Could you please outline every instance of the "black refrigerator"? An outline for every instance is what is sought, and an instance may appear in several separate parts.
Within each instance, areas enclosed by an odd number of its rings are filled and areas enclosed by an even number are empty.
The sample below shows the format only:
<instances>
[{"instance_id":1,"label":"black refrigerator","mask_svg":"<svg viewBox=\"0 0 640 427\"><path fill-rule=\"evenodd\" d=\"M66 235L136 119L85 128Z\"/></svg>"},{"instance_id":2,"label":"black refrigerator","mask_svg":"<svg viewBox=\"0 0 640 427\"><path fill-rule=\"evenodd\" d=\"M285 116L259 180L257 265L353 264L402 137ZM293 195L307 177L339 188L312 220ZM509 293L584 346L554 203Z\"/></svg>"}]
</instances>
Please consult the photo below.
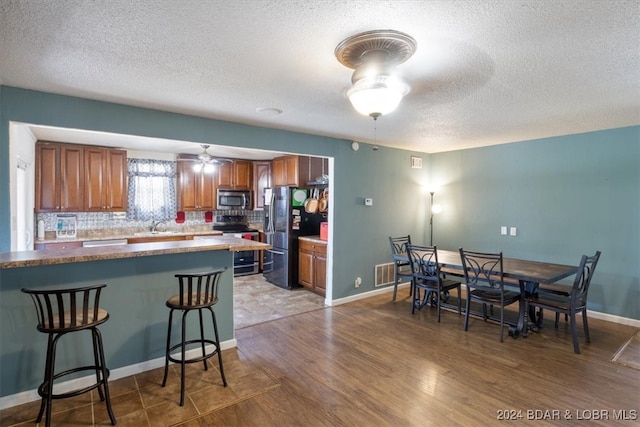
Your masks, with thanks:
<instances>
[{"instance_id":1,"label":"black refrigerator","mask_svg":"<svg viewBox=\"0 0 640 427\"><path fill-rule=\"evenodd\" d=\"M263 251L263 273L266 280L273 284L286 289L291 289L299 286L298 279L298 236L320 235L320 223L326 220L326 213L306 213L304 206L304 201L307 194L312 191L293 187L274 187L265 189L265 208L264 231L267 243L271 245L272 249Z\"/></svg>"}]
</instances>

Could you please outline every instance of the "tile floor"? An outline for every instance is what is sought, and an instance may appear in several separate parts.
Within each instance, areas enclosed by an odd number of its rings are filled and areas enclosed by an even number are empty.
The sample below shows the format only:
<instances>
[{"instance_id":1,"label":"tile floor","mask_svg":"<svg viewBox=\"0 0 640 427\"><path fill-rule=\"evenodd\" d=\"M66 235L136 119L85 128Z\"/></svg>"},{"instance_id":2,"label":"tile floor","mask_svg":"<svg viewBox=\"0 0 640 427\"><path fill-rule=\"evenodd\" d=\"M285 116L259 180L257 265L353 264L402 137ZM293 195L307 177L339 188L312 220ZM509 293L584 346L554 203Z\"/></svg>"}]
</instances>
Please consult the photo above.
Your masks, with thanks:
<instances>
[{"instance_id":1,"label":"tile floor","mask_svg":"<svg viewBox=\"0 0 640 427\"><path fill-rule=\"evenodd\" d=\"M205 414L255 396L278 386L278 382L243 357L238 348L223 351L223 361L228 387L223 387L215 358L209 360L209 370L205 372L199 363L187 365L185 406L179 407L180 385L179 366L171 365L167 387L161 387L164 367L109 382L112 405L119 426L154 427L177 425ZM299 313L324 308L324 298L302 289L284 290L268 283L259 275L234 278L235 327L238 329ZM105 405L95 391L73 398L54 401L51 425L68 427L110 425ZM0 411L0 427L33 426L40 404L36 401Z\"/></svg>"}]
</instances>

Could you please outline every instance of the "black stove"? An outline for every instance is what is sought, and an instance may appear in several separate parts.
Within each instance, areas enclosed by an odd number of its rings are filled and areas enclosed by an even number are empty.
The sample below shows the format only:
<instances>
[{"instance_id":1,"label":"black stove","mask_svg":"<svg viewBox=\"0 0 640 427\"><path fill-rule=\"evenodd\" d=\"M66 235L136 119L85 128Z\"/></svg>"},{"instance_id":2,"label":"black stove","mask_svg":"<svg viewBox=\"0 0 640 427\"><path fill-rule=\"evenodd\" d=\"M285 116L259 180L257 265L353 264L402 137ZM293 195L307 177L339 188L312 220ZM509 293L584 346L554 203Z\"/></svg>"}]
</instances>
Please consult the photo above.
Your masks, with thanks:
<instances>
[{"instance_id":1,"label":"black stove","mask_svg":"<svg viewBox=\"0 0 640 427\"><path fill-rule=\"evenodd\" d=\"M241 215L217 215L213 224L213 230L220 231L224 233L256 233L259 231L248 227L245 216Z\"/></svg>"}]
</instances>

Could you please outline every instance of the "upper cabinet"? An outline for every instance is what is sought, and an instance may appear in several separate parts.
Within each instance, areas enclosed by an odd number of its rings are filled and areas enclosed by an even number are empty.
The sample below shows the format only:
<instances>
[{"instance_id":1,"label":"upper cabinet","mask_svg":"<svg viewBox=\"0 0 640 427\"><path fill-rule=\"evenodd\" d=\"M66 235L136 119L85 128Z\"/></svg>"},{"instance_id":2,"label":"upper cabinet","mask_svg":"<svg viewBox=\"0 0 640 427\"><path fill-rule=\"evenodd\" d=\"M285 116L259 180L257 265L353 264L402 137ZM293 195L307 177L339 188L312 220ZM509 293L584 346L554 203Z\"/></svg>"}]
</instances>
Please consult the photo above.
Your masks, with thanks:
<instances>
[{"instance_id":1,"label":"upper cabinet","mask_svg":"<svg viewBox=\"0 0 640 427\"><path fill-rule=\"evenodd\" d=\"M84 207L84 147L79 145L42 142L37 142L36 147L36 195L35 208L37 212L82 212Z\"/></svg>"},{"instance_id":2,"label":"upper cabinet","mask_svg":"<svg viewBox=\"0 0 640 427\"><path fill-rule=\"evenodd\" d=\"M89 212L104 211L126 211L127 207L127 160L126 151L113 149L93 147L84 147L85 178L85 211Z\"/></svg>"},{"instance_id":3,"label":"upper cabinet","mask_svg":"<svg viewBox=\"0 0 640 427\"><path fill-rule=\"evenodd\" d=\"M233 163L223 163L217 166L218 181L217 184L218 188L225 189L251 190L252 186L252 162L248 160L233 160Z\"/></svg>"},{"instance_id":4,"label":"upper cabinet","mask_svg":"<svg viewBox=\"0 0 640 427\"><path fill-rule=\"evenodd\" d=\"M307 183L315 180L322 175L328 173L328 167L327 160L321 158L305 156L295 156L284 156L273 159L272 168L273 186L282 186L305 187Z\"/></svg>"},{"instance_id":5,"label":"upper cabinet","mask_svg":"<svg viewBox=\"0 0 640 427\"><path fill-rule=\"evenodd\" d=\"M272 185L272 161L253 161L253 183L254 205L254 210L264 210L264 190Z\"/></svg>"},{"instance_id":6,"label":"upper cabinet","mask_svg":"<svg viewBox=\"0 0 640 427\"><path fill-rule=\"evenodd\" d=\"M185 211L210 210L215 210L216 206L216 173L205 172L205 167L196 172L193 167L197 162L187 161L178 161L178 193L179 209Z\"/></svg>"}]
</instances>

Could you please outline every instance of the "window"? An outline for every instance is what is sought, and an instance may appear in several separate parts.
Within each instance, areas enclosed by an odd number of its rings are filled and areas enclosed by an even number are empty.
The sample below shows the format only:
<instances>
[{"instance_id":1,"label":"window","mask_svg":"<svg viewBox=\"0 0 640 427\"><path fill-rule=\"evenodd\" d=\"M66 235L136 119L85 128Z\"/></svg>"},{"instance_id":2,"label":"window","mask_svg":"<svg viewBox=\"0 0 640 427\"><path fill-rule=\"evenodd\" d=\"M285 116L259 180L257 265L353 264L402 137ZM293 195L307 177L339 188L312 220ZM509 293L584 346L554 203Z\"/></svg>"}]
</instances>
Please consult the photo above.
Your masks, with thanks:
<instances>
[{"instance_id":1,"label":"window","mask_svg":"<svg viewBox=\"0 0 640 427\"><path fill-rule=\"evenodd\" d=\"M175 183L176 171L176 163L171 161L140 159L128 159L128 202L127 219L144 221L149 220L168 220L176 217L176 187Z\"/></svg>"}]
</instances>

